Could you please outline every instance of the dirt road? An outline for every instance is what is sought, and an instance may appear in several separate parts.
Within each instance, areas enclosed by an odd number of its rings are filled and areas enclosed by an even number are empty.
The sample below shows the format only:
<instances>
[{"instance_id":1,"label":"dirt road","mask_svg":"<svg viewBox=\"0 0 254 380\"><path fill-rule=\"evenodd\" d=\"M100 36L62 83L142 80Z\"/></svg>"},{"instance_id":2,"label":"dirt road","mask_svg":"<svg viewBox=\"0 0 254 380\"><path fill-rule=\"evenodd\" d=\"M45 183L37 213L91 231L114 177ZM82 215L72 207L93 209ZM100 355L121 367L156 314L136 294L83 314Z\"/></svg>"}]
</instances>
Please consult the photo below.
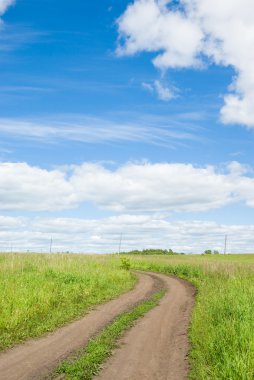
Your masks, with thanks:
<instances>
[{"instance_id":1,"label":"dirt road","mask_svg":"<svg viewBox=\"0 0 254 380\"><path fill-rule=\"evenodd\" d=\"M125 336L120 343L120 348L116 350L113 356L109 359L101 373L95 380L182 380L187 379L188 373L188 362L187 358L188 346L187 332L191 312L194 301L194 288L187 283L181 280L164 276L160 276L166 283L170 290L161 301L159 306L153 309L142 318Z\"/></svg>"},{"instance_id":2,"label":"dirt road","mask_svg":"<svg viewBox=\"0 0 254 380\"><path fill-rule=\"evenodd\" d=\"M118 298L98 307L83 318L66 326L47 336L39 339L29 341L12 349L0 354L0 380L19 380L42 379L51 373L60 361L66 358L72 353L86 345L89 339L97 333L117 316L148 297L159 289L168 287L168 291L157 307L145 315L125 336L121 342L121 346L108 361L97 380L182 380L187 379L188 367L187 355L188 351L187 329L194 300L194 288L188 283L178 279L159 274L139 273L139 282L133 290L124 294Z\"/></svg>"},{"instance_id":3,"label":"dirt road","mask_svg":"<svg viewBox=\"0 0 254 380\"><path fill-rule=\"evenodd\" d=\"M39 339L29 341L12 349L0 354L0 380L22 380L39 379L43 378L53 370L61 360L67 357L73 352L86 345L89 339L109 323L118 315L132 307L139 302L147 298L161 286L161 280L158 276L147 274L138 274L139 278L139 282L133 290L120 296L120 297L98 307L83 318L66 326L47 336Z\"/></svg>"}]
</instances>

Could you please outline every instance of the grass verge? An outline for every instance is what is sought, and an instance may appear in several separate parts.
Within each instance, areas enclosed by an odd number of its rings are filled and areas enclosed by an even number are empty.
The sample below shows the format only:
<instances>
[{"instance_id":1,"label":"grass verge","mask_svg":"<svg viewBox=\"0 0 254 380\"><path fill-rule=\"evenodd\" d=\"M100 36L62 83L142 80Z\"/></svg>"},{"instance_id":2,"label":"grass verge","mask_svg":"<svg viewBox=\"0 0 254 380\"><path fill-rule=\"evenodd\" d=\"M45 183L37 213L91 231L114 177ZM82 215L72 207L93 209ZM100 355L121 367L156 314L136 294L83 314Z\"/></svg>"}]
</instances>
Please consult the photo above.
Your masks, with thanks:
<instances>
[{"instance_id":1,"label":"grass verge","mask_svg":"<svg viewBox=\"0 0 254 380\"><path fill-rule=\"evenodd\" d=\"M119 267L119 261L110 256L65 255L59 254L44 255L34 254L0 254L0 351L26 340L31 337L38 337L83 315L93 306L117 297L122 293L130 289L135 285L136 279L131 273Z\"/></svg>"},{"instance_id":2,"label":"grass verge","mask_svg":"<svg viewBox=\"0 0 254 380\"><path fill-rule=\"evenodd\" d=\"M124 332L134 325L135 321L146 314L150 310L156 306L165 293L165 291L160 291L154 295L148 300L135 307L130 311L121 315L111 324L107 327L96 337L90 341L84 350L80 351L75 359L64 361L58 368L53 376L54 379L63 373L66 380L91 380L95 375L99 373L101 366L111 354L113 349L117 347L117 342Z\"/></svg>"},{"instance_id":3,"label":"grass verge","mask_svg":"<svg viewBox=\"0 0 254 380\"><path fill-rule=\"evenodd\" d=\"M242 264L240 258L233 257L231 262L228 256L228 263L213 260L204 262L203 257L181 260L181 262L175 262L169 258L131 258L131 267L135 269L144 270L176 275L190 281L196 286L198 291L189 334L191 345L190 359L191 365L190 379L195 380L254 380L254 319L253 315L254 299L254 277L253 266L248 264Z\"/></svg>"}]
</instances>

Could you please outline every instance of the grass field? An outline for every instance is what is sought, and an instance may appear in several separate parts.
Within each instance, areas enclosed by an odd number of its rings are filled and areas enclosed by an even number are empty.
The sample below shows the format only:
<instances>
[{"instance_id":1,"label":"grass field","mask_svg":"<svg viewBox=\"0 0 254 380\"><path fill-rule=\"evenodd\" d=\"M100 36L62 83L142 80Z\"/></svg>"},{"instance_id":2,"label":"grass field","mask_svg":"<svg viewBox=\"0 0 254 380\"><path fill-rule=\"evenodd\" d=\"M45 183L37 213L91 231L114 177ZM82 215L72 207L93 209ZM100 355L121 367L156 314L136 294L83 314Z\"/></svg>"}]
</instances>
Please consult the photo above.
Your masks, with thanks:
<instances>
[{"instance_id":1,"label":"grass field","mask_svg":"<svg viewBox=\"0 0 254 380\"><path fill-rule=\"evenodd\" d=\"M54 255L18 254L0 254L0 351L30 337L40 336L46 332L50 331L83 314L92 306L113 298L133 287L135 283L135 279L133 275L125 270L121 270L117 261L108 257L77 255Z\"/></svg>"},{"instance_id":2,"label":"grass field","mask_svg":"<svg viewBox=\"0 0 254 380\"><path fill-rule=\"evenodd\" d=\"M176 275L189 280L197 287L196 303L189 333L191 344L191 368L190 379L195 380L254 380L254 255L228 255L194 256L129 256L133 268ZM136 281L128 271L120 269L121 262L118 256L47 255L22 255L8 254L0 256L0 320L1 350L23 340L31 336L38 336L84 313L91 306L114 297L132 287Z\"/></svg>"},{"instance_id":3,"label":"grass field","mask_svg":"<svg viewBox=\"0 0 254 380\"><path fill-rule=\"evenodd\" d=\"M176 275L187 279L194 283L198 291L189 334L191 343L191 369L190 378L194 380L254 380L254 270L254 255L237 255L219 256L174 256L166 258L162 257L130 257L132 267L134 268Z\"/></svg>"}]
</instances>

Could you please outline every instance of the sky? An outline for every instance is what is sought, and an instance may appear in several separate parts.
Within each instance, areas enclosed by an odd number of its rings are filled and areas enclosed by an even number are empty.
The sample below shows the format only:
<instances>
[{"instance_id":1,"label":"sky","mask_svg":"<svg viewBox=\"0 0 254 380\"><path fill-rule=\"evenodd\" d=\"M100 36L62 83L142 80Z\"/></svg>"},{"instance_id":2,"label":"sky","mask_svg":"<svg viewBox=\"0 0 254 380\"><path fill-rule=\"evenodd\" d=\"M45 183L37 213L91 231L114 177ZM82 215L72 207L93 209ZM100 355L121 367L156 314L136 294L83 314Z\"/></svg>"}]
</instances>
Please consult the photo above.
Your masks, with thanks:
<instances>
[{"instance_id":1,"label":"sky","mask_svg":"<svg viewBox=\"0 0 254 380\"><path fill-rule=\"evenodd\" d=\"M104 253L117 252L122 238L121 250L152 248L165 248L187 253L200 253L207 249L215 249L223 252L225 235L228 236L228 252L254 253L254 157L253 153L254 127L254 5L252 0L170 0L98 0L90 1L74 0L70 2L57 0L0 0L0 251L49 251L51 239L53 252L65 251L91 253Z\"/></svg>"}]
</instances>

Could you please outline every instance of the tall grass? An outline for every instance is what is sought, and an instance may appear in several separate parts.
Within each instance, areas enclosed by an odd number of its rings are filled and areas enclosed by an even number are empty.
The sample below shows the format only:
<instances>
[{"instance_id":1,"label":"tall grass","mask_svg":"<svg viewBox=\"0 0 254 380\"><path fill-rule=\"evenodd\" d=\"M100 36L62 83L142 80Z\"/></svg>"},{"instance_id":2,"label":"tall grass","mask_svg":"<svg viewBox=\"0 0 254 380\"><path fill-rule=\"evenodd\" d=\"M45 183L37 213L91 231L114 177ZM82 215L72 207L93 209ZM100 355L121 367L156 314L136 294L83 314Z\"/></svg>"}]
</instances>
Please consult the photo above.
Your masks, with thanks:
<instances>
[{"instance_id":1,"label":"tall grass","mask_svg":"<svg viewBox=\"0 0 254 380\"><path fill-rule=\"evenodd\" d=\"M30 337L39 336L60 326L77 317L82 315L92 306L113 298L133 287L135 282L134 276L127 271L120 269L118 261L109 257L100 256L72 255L48 255L26 254L0 254L0 351L25 340Z\"/></svg>"},{"instance_id":2,"label":"tall grass","mask_svg":"<svg viewBox=\"0 0 254 380\"><path fill-rule=\"evenodd\" d=\"M147 258L142 257L136 258L130 257L131 263L133 268L172 274L189 280L195 284L198 291L189 334L191 345L190 357L191 365L190 379L197 380L254 380L254 270L254 256L230 256L210 258L199 257L163 258L159 257Z\"/></svg>"}]
</instances>

